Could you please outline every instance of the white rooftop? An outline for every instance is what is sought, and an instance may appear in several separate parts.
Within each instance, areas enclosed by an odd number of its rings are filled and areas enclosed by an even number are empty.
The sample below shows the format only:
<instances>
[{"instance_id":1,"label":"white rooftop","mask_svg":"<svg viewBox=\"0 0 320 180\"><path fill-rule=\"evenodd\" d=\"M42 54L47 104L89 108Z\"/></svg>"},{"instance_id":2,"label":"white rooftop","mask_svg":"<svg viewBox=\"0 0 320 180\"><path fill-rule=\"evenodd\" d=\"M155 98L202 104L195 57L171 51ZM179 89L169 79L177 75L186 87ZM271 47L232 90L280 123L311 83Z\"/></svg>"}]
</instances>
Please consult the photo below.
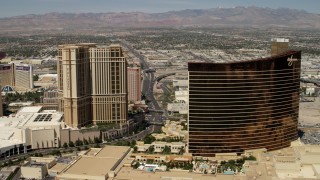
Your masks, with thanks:
<instances>
[{"instance_id":1,"label":"white rooftop","mask_svg":"<svg viewBox=\"0 0 320 180\"><path fill-rule=\"evenodd\" d=\"M63 113L55 111L45 111L40 113L42 106L35 106L31 107L24 107L19 110L17 114L8 117L6 116L0 117L0 149L16 145L26 143L24 142L23 133L26 128L32 129L42 129L52 127L60 126L63 118Z\"/></svg>"},{"instance_id":2,"label":"white rooftop","mask_svg":"<svg viewBox=\"0 0 320 180\"><path fill-rule=\"evenodd\" d=\"M23 107L19 110L17 114L28 113L37 113L41 111L42 107L43 106L32 106L30 107Z\"/></svg>"},{"instance_id":3,"label":"white rooftop","mask_svg":"<svg viewBox=\"0 0 320 180\"><path fill-rule=\"evenodd\" d=\"M174 87L179 86L188 86L188 80L173 80L173 85Z\"/></svg>"},{"instance_id":4,"label":"white rooftop","mask_svg":"<svg viewBox=\"0 0 320 180\"><path fill-rule=\"evenodd\" d=\"M271 41L274 42L289 42L289 39L281 38L272 38Z\"/></svg>"},{"instance_id":5,"label":"white rooftop","mask_svg":"<svg viewBox=\"0 0 320 180\"><path fill-rule=\"evenodd\" d=\"M188 91L175 91L175 96L188 96Z\"/></svg>"},{"instance_id":6,"label":"white rooftop","mask_svg":"<svg viewBox=\"0 0 320 180\"><path fill-rule=\"evenodd\" d=\"M38 78L49 77L57 78L59 76L56 74L43 74L38 76L40 77Z\"/></svg>"},{"instance_id":7,"label":"white rooftop","mask_svg":"<svg viewBox=\"0 0 320 180\"><path fill-rule=\"evenodd\" d=\"M28 102L14 102L9 104L9 106L30 106L35 102L31 101L26 101Z\"/></svg>"}]
</instances>

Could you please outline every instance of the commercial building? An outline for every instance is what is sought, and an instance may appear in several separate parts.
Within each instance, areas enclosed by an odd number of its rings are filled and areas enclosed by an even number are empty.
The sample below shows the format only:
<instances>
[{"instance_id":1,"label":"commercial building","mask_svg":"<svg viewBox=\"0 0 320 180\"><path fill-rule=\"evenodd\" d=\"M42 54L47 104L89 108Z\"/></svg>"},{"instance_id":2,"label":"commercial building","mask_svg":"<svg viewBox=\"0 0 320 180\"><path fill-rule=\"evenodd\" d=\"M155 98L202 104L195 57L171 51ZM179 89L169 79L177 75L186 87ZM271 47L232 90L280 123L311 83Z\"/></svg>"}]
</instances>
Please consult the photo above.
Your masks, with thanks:
<instances>
[{"instance_id":1,"label":"commercial building","mask_svg":"<svg viewBox=\"0 0 320 180\"><path fill-rule=\"evenodd\" d=\"M84 180L88 179L93 180L93 179L98 180L105 180L114 177L114 174L118 172L127 156L130 151L130 147L120 146L106 146L103 148L93 148L91 149L83 155L80 156L68 165L55 179L63 180L72 179Z\"/></svg>"},{"instance_id":2,"label":"commercial building","mask_svg":"<svg viewBox=\"0 0 320 180\"><path fill-rule=\"evenodd\" d=\"M127 68L128 72L128 101L133 101L133 102L137 101L141 101L141 76L140 67L129 67Z\"/></svg>"},{"instance_id":3,"label":"commercial building","mask_svg":"<svg viewBox=\"0 0 320 180\"><path fill-rule=\"evenodd\" d=\"M270 151L290 146L290 142L298 138L297 130L299 105L299 88L301 51L287 51L287 52L268 58L237 62L225 63L188 63L189 89L189 115L188 119L189 141L189 153L198 156L213 156L217 153L240 153L245 150L261 148L265 148Z\"/></svg>"},{"instance_id":4,"label":"commercial building","mask_svg":"<svg viewBox=\"0 0 320 180\"><path fill-rule=\"evenodd\" d=\"M21 167L21 178L32 179L44 179L48 174L48 169L52 168L57 163L55 159L56 158L50 158L34 157L30 157Z\"/></svg>"},{"instance_id":5,"label":"commercial building","mask_svg":"<svg viewBox=\"0 0 320 180\"><path fill-rule=\"evenodd\" d=\"M72 127L80 127L93 122L94 124L105 123L125 123L127 119L127 64L125 55L120 45L103 46L94 44L77 44L75 45L60 45L58 55L58 84L59 110L63 112L66 124Z\"/></svg>"},{"instance_id":6,"label":"commercial building","mask_svg":"<svg viewBox=\"0 0 320 180\"><path fill-rule=\"evenodd\" d=\"M12 87L16 87L19 90L26 91L24 90L29 90L33 88L33 70L32 66L27 65L23 64L17 64L11 63L13 64L1 64L0 67L0 74L1 80L0 85L3 87L8 86Z\"/></svg>"},{"instance_id":7,"label":"commercial building","mask_svg":"<svg viewBox=\"0 0 320 180\"><path fill-rule=\"evenodd\" d=\"M21 90L28 90L33 88L33 70L32 66L28 65L18 64L16 65L15 66L15 87Z\"/></svg>"},{"instance_id":8,"label":"commercial building","mask_svg":"<svg viewBox=\"0 0 320 180\"><path fill-rule=\"evenodd\" d=\"M92 93L91 91L92 105L92 120L94 124L105 123L125 123L127 120L128 107L127 102L127 63L125 55L121 46L117 45L113 45L109 46L98 46L90 48L90 56L91 80L91 84Z\"/></svg>"},{"instance_id":9,"label":"commercial building","mask_svg":"<svg viewBox=\"0 0 320 180\"><path fill-rule=\"evenodd\" d=\"M279 38L272 38L271 41L271 55L273 56L284 52L288 50L289 48L289 39Z\"/></svg>"},{"instance_id":10,"label":"commercial building","mask_svg":"<svg viewBox=\"0 0 320 180\"><path fill-rule=\"evenodd\" d=\"M49 89L45 91L43 97L43 103L44 109L49 110L57 110L58 112L58 91L55 89Z\"/></svg>"},{"instance_id":11,"label":"commercial building","mask_svg":"<svg viewBox=\"0 0 320 180\"><path fill-rule=\"evenodd\" d=\"M55 111L42 111L42 106L35 106L31 107L24 107L19 110L14 116L6 117L4 116L0 118L0 157L10 156L15 154L24 153L32 149L46 148L59 147L61 139L60 134L61 128L65 126L62 121L63 119L63 114Z\"/></svg>"},{"instance_id":12,"label":"commercial building","mask_svg":"<svg viewBox=\"0 0 320 180\"><path fill-rule=\"evenodd\" d=\"M59 110L64 113L64 120L66 124L72 127L83 126L90 123L92 118L91 116L91 112L90 79L89 49L90 45L63 45L59 47L57 59L58 78L58 89L60 101L59 102Z\"/></svg>"},{"instance_id":13,"label":"commercial building","mask_svg":"<svg viewBox=\"0 0 320 180\"><path fill-rule=\"evenodd\" d=\"M14 64L0 64L0 75L1 79L0 80L0 84L2 87L9 86L14 86L15 82L14 84Z\"/></svg>"}]
</instances>

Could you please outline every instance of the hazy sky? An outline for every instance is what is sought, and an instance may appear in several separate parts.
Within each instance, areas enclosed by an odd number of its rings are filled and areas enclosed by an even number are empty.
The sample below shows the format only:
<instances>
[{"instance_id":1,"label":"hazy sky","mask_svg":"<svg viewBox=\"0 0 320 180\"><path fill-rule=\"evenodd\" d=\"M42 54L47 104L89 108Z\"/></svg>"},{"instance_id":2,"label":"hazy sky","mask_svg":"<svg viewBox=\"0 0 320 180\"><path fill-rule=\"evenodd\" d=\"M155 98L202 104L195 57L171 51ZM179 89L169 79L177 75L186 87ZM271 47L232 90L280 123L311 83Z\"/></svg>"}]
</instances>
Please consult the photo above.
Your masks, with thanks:
<instances>
[{"instance_id":1,"label":"hazy sky","mask_svg":"<svg viewBox=\"0 0 320 180\"><path fill-rule=\"evenodd\" d=\"M0 17L6 17L29 14L42 14L52 12L80 13L83 12L130 12L134 11L149 12L163 12L175 10L190 9L203 9L221 7L228 8L238 6L252 6L276 8L282 8L282 7L294 9L300 9L320 14L320 0L0 0Z\"/></svg>"}]
</instances>

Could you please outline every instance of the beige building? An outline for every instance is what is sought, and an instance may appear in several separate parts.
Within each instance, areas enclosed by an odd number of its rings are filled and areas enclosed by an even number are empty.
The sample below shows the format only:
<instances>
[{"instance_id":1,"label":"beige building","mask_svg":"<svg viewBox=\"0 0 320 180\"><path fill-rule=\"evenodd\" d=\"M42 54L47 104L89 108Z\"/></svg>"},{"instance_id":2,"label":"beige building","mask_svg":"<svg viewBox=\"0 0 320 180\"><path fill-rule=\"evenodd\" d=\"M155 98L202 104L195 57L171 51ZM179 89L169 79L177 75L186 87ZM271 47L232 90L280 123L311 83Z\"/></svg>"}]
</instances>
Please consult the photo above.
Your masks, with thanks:
<instances>
[{"instance_id":1,"label":"beige building","mask_svg":"<svg viewBox=\"0 0 320 180\"><path fill-rule=\"evenodd\" d=\"M127 119L127 65L126 58L121 46L117 45L113 45L109 46L98 46L90 48L90 54L91 80L91 87L92 91L91 95L92 99L92 120L94 124L105 123L125 123Z\"/></svg>"},{"instance_id":2,"label":"beige building","mask_svg":"<svg viewBox=\"0 0 320 180\"><path fill-rule=\"evenodd\" d=\"M93 148L91 149L83 155L79 156L64 169L62 171L55 179L62 180L69 180L73 179L82 180L105 180L114 176L119 170L122 166L125 161L127 156L130 151L130 147L118 146L107 146L103 148Z\"/></svg>"},{"instance_id":3,"label":"beige building","mask_svg":"<svg viewBox=\"0 0 320 180\"><path fill-rule=\"evenodd\" d=\"M24 64L17 64L11 63L13 64L1 64L0 67L0 74L1 80L0 84L2 87L7 86L15 87L19 90L26 91L24 90L29 90L33 88L33 70L32 66Z\"/></svg>"},{"instance_id":4,"label":"beige building","mask_svg":"<svg viewBox=\"0 0 320 180\"><path fill-rule=\"evenodd\" d=\"M0 86L4 87L5 86L14 86L14 64L0 64L0 78L1 76L0 82Z\"/></svg>"},{"instance_id":5,"label":"beige building","mask_svg":"<svg viewBox=\"0 0 320 180\"><path fill-rule=\"evenodd\" d=\"M279 54L288 50L289 48L289 39L279 38L274 38L272 39L271 40L271 55L273 56Z\"/></svg>"},{"instance_id":6,"label":"beige building","mask_svg":"<svg viewBox=\"0 0 320 180\"><path fill-rule=\"evenodd\" d=\"M128 67L128 101L134 101L132 102L140 101L141 99L141 74L140 67Z\"/></svg>"},{"instance_id":7,"label":"beige building","mask_svg":"<svg viewBox=\"0 0 320 180\"><path fill-rule=\"evenodd\" d=\"M36 157L32 157L26 161L21 167L21 178L34 179L41 179L45 178L48 174L48 170L56 164L56 162L55 158L44 158Z\"/></svg>"},{"instance_id":8,"label":"beige building","mask_svg":"<svg viewBox=\"0 0 320 180\"><path fill-rule=\"evenodd\" d=\"M93 44L79 44L75 45L59 45L58 62L58 84L59 110L64 112L64 116L66 124L72 127L81 127L92 122L95 124L104 123L124 123L127 119L127 63L122 49L120 45L100 46Z\"/></svg>"},{"instance_id":9,"label":"beige building","mask_svg":"<svg viewBox=\"0 0 320 180\"><path fill-rule=\"evenodd\" d=\"M94 45L87 44L89 45L63 45L59 46L59 50L57 59L58 67L58 88L60 100L59 109L60 111L64 112L64 118L66 124L72 127L78 127L83 126L91 122L91 109L90 84L89 48Z\"/></svg>"},{"instance_id":10,"label":"beige building","mask_svg":"<svg viewBox=\"0 0 320 180\"><path fill-rule=\"evenodd\" d=\"M58 110L58 91L55 89L51 89L53 90L48 90L44 92L43 99L43 103L44 109L49 110Z\"/></svg>"},{"instance_id":11,"label":"beige building","mask_svg":"<svg viewBox=\"0 0 320 180\"><path fill-rule=\"evenodd\" d=\"M15 87L19 89L20 90L28 90L33 89L33 67L29 65L23 64L16 64L15 67Z\"/></svg>"}]
</instances>

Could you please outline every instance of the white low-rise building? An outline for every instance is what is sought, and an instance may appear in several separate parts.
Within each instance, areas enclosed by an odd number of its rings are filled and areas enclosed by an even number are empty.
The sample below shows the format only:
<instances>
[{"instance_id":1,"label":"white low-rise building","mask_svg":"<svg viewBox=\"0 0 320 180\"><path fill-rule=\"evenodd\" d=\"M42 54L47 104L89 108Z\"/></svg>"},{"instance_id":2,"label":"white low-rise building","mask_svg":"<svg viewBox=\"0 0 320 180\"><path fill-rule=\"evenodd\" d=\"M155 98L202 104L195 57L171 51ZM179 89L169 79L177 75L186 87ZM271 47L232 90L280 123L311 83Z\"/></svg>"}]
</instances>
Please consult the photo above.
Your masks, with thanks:
<instances>
[{"instance_id":1,"label":"white low-rise building","mask_svg":"<svg viewBox=\"0 0 320 180\"><path fill-rule=\"evenodd\" d=\"M188 90L184 90L182 91L175 91L175 100L178 101L182 101L186 103L190 102L189 101Z\"/></svg>"},{"instance_id":2,"label":"white low-rise building","mask_svg":"<svg viewBox=\"0 0 320 180\"><path fill-rule=\"evenodd\" d=\"M161 141L156 141L151 143L153 144L144 144L143 142L139 141L137 143L137 151L140 152L145 152L150 148L148 147L153 146L155 154L156 153L162 153L166 146L169 147L172 154L176 154L180 153L181 149L184 148L185 148L185 143L181 142L174 142L170 143Z\"/></svg>"},{"instance_id":3,"label":"white low-rise building","mask_svg":"<svg viewBox=\"0 0 320 180\"><path fill-rule=\"evenodd\" d=\"M16 114L8 117L5 116L0 118L0 156L10 156L14 154L24 153L31 149L58 147L59 147L60 135L60 131L63 126L64 128L63 117L63 113L48 110L42 111L42 106L35 106L31 107L24 107L19 110Z\"/></svg>"},{"instance_id":4,"label":"white low-rise building","mask_svg":"<svg viewBox=\"0 0 320 180\"><path fill-rule=\"evenodd\" d=\"M176 90L181 91L187 91L188 89L188 80L179 80L175 79L174 81L173 79L173 86Z\"/></svg>"},{"instance_id":5,"label":"white low-rise building","mask_svg":"<svg viewBox=\"0 0 320 180\"><path fill-rule=\"evenodd\" d=\"M173 103L168 103L167 108L167 110L170 114L175 113L184 114L188 114L188 104L187 104L183 102L175 102Z\"/></svg>"}]
</instances>

